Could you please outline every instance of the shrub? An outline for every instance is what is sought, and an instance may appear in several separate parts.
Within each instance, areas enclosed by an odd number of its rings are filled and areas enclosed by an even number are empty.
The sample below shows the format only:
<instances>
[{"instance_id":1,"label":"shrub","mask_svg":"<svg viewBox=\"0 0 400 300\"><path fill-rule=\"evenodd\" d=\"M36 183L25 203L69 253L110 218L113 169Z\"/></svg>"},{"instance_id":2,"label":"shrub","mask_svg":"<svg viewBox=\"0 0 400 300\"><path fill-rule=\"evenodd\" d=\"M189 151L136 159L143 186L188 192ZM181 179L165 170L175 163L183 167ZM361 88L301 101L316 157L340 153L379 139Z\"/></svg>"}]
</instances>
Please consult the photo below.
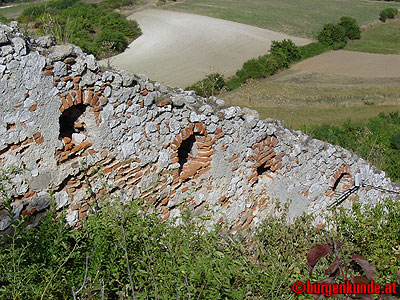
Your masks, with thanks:
<instances>
[{"instance_id":1,"label":"shrub","mask_svg":"<svg viewBox=\"0 0 400 300\"><path fill-rule=\"evenodd\" d=\"M338 24L344 28L346 33L346 37L351 40L360 39L361 37L361 29L357 22L354 18L346 16L342 16Z\"/></svg>"},{"instance_id":2,"label":"shrub","mask_svg":"<svg viewBox=\"0 0 400 300\"><path fill-rule=\"evenodd\" d=\"M120 14L113 11L103 3L96 5L90 5L78 0L58 0L51 1L44 5L36 6L24 10L20 18L20 22L26 22L35 21L40 34L51 34L55 35L59 43L69 42L80 46L84 51L95 55L102 58L125 50L129 42L141 35L141 31L137 22L133 20L128 20ZM131 1L120 0L118 3L130 3ZM105 48L104 44L110 45L110 47ZM115 2L110 0L109 3Z\"/></svg>"},{"instance_id":3,"label":"shrub","mask_svg":"<svg viewBox=\"0 0 400 300\"><path fill-rule=\"evenodd\" d=\"M358 155L368 160L372 163L386 172L394 180L400 180L400 165L399 152L396 148L398 144L398 132L400 132L400 117L398 113L381 114L369 120L367 124L358 123L349 121L341 126L322 125L313 127L308 133L314 138L324 140L330 143L339 145L349 150L353 151Z\"/></svg>"},{"instance_id":4,"label":"shrub","mask_svg":"<svg viewBox=\"0 0 400 300\"><path fill-rule=\"evenodd\" d=\"M380 12L380 16L379 19L383 22L384 22L388 19L394 19L397 14L398 14L398 10L395 8L388 8L386 9L385 9Z\"/></svg>"},{"instance_id":5,"label":"shrub","mask_svg":"<svg viewBox=\"0 0 400 300\"><path fill-rule=\"evenodd\" d=\"M254 78L253 79L266 77L273 74L283 65L280 57L276 57L272 55L265 55L255 59L251 59L247 61L243 64L242 68L236 72L236 76L240 78L242 82L246 82L245 81L250 78Z\"/></svg>"},{"instance_id":6,"label":"shrub","mask_svg":"<svg viewBox=\"0 0 400 300\"><path fill-rule=\"evenodd\" d=\"M377 268L378 282L382 284L395 281L396 273L400 267L400 262L398 258L400 254L400 250L398 242L400 239L400 222L398 222L400 215L400 202L390 199L375 204L360 204L358 201L353 203L351 210L345 209L342 207L336 209L335 218L335 223L340 240L349 245L349 250L353 254L358 253L364 257Z\"/></svg>"},{"instance_id":7,"label":"shrub","mask_svg":"<svg viewBox=\"0 0 400 300\"><path fill-rule=\"evenodd\" d=\"M283 40L279 42L280 41L272 41L272 46L271 44L270 51L271 55L273 55L282 59L282 62L284 67L288 67L290 63L298 60L301 59L301 55L299 49L294 43L294 42L288 39Z\"/></svg>"},{"instance_id":8,"label":"shrub","mask_svg":"<svg viewBox=\"0 0 400 300\"><path fill-rule=\"evenodd\" d=\"M225 82L222 75L218 73L214 73L209 75L205 78L201 80L186 88L186 90L192 90L196 92L196 94L206 98L215 95L225 86Z\"/></svg>"},{"instance_id":9,"label":"shrub","mask_svg":"<svg viewBox=\"0 0 400 300\"><path fill-rule=\"evenodd\" d=\"M229 90L233 90L240 87L244 82L240 77L235 76L230 79L231 80L226 81L226 88Z\"/></svg>"},{"instance_id":10,"label":"shrub","mask_svg":"<svg viewBox=\"0 0 400 300\"><path fill-rule=\"evenodd\" d=\"M346 31L344 27L340 25L336 24L329 23L324 26L324 27L322 31L318 34L318 38L319 42L326 44L330 46L334 49L339 49L343 48L346 44L347 42L346 35Z\"/></svg>"},{"instance_id":11,"label":"shrub","mask_svg":"<svg viewBox=\"0 0 400 300\"><path fill-rule=\"evenodd\" d=\"M391 137L391 147L396 150L400 150L400 132L398 132L394 133Z\"/></svg>"},{"instance_id":12,"label":"shrub","mask_svg":"<svg viewBox=\"0 0 400 300\"><path fill-rule=\"evenodd\" d=\"M102 44L101 43L105 41L110 43L112 44L112 48L118 51L123 51L128 45L128 43L125 37L122 33L118 31L114 31L107 29L101 32L98 38L97 42L100 46Z\"/></svg>"},{"instance_id":13,"label":"shrub","mask_svg":"<svg viewBox=\"0 0 400 300\"><path fill-rule=\"evenodd\" d=\"M303 46L300 46L299 49L301 57L302 60L307 59L315 56L332 49L332 47L326 44L325 44L318 42L314 42Z\"/></svg>"}]
</instances>

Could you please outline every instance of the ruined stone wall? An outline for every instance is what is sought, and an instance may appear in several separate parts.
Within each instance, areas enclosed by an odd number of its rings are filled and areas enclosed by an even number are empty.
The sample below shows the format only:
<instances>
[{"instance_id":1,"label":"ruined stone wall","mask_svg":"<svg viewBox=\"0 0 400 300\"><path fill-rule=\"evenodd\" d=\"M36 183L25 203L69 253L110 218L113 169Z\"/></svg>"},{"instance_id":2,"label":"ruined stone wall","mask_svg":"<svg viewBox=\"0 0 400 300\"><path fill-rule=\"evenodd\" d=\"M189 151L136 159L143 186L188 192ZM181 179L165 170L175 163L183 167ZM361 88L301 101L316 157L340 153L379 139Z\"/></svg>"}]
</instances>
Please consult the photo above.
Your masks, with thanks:
<instances>
[{"instance_id":1,"label":"ruined stone wall","mask_svg":"<svg viewBox=\"0 0 400 300\"><path fill-rule=\"evenodd\" d=\"M342 192L352 186L354 174L359 173L366 184L398 190L384 174L348 151L308 137L300 132L287 130L276 120L260 120L256 111L235 107L224 108L224 102L215 98L206 100L190 92L168 88L153 82L143 75L132 75L122 70L102 71L93 56L84 54L79 48L72 45L55 46L50 36L33 39L23 37L14 24L0 26L0 163L3 170L8 166L22 167L25 171L13 177L8 191L13 197L13 211L19 215L40 215L50 204L49 190L53 191L57 209L67 209L67 223L76 225L96 208L103 195L111 194L123 201L139 198L153 204L164 219L179 217L183 209L189 208L193 214L211 216L209 223L224 223L233 232L255 226L274 210L273 201L290 202L289 215L293 217L304 212L324 212L327 206ZM375 201L392 195L375 190L363 188L346 203L358 196L361 201ZM0 205L0 231L6 230L11 222L4 208Z\"/></svg>"}]
</instances>

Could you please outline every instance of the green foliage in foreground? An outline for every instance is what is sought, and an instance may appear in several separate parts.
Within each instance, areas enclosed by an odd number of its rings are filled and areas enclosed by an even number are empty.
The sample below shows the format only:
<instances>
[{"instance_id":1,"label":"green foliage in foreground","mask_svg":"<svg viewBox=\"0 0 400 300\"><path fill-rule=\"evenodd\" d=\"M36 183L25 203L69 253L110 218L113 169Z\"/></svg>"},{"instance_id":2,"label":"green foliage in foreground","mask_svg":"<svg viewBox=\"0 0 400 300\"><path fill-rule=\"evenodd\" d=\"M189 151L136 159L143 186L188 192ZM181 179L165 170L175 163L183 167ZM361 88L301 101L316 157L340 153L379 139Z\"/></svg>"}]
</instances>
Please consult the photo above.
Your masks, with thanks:
<instances>
[{"instance_id":1,"label":"green foliage in foreground","mask_svg":"<svg viewBox=\"0 0 400 300\"><path fill-rule=\"evenodd\" d=\"M395 113L383 114L370 119L366 125L360 123L348 121L341 126L323 125L305 129L312 137L326 141L330 143L339 145L345 148L353 151L358 155L366 159L386 172L392 179L396 181L400 180L400 138L399 134L400 130L400 117L398 112Z\"/></svg>"},{"instance_id":2,"label":"green foliage in foreground","mask_svg":"<svg viewBox=\"0 0 400 300\"><path fill-rule=\"evenodd\" d=\"M73 292L78 299L134 299L155 299L294 299L289 286L297 281L309 280L306 264L306 253L313 245L323 243L328 236L344 241L347 253L360 254L377 267L379 282L385 283L395 281L395 270L400 268L398 242L400 238L400 202L387 201L377 207L355 205L352 210L337 209L336 217L332 219L329 227L337 230L317 229L312 224L312 217L301 216L288 225L284 211L281 217L268 217L256 232L249 249L249 241L239 242L219 228L208 228L205 220L192 218L186 214L181 223L174 224L162 220L135 201L123 206L115 199L100 210L93 212L80 230L71 230L65 226L63 215L57 216L53 209L42 218L40 226L33 229L23 230L29 220L23 219L13 223L14 232L4 238L0 250L0 299L73 299ZM321 279L313 275L312 282Z\"/></svg>"},{"instance_id":3,"label":"green foliage in foreground","mask_svg":"<svg viewBox=\"0 0 400 300\"><path fill-rule=\"evenodd\" d=\"M108 0L104 3L90 5L78 0L54 0L42 5L34 6L28 8L23 11L19 18L19 22L34 23L38 29L40 34L51 34L55 35L59 43L67 42L75 44L81 47L83 51L93 54L99 58L112 55L116 53L121 52L128 46L129 42L135 39L141 35L141 31L136 21L132 20L128 20L120 14L112 11L110 6L118 4Z\"/></svg>"}]
</instances>

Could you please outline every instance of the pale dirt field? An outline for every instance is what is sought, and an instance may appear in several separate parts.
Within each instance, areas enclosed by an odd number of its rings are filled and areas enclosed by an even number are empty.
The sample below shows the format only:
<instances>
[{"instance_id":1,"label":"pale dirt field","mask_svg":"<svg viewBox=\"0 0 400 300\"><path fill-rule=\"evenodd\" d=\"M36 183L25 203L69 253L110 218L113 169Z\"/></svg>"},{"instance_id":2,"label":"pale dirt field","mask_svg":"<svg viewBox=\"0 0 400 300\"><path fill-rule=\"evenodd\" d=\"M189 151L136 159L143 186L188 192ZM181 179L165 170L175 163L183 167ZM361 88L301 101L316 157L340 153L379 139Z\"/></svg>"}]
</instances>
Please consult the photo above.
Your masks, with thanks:
<instances>
[{"instance_id":1,"label":"pale dirt field","mask_svg":"<svg viewBox=\"0 0 400 300\"><path fill-rule=\"evenodd\" d=\"M306 39L294 37L264 29L234 22L198 15L177 12L152 9L148 9L132 14L129 18L137 20L144 34L133 42L125 52L116 56L111 59L111 65L138 74L146 74L153 80L158 81L164 84L183 88L213 72L218 72L228 76L234 75L237 70L241 68L242 64L249 59L265 54L269 49L272 40L292 39L297 45L303 45L312 41ZM103 60L102 65L107 63Z\"/></svg>"},{"instance_id":2,"label":"pale dirt field","mask_svg":"<svg viewBox=\"0 0 400 300\"><path fill-rule=\"evenodd\" d=\"M389 55L360 52L341 50L337 51L330 51L298 63L291 67L291 70L296 71L302 71L336 75L350 76L366 78L393 78L400 77L400 55L389 54Z\"/></svg>"}]
</instances>

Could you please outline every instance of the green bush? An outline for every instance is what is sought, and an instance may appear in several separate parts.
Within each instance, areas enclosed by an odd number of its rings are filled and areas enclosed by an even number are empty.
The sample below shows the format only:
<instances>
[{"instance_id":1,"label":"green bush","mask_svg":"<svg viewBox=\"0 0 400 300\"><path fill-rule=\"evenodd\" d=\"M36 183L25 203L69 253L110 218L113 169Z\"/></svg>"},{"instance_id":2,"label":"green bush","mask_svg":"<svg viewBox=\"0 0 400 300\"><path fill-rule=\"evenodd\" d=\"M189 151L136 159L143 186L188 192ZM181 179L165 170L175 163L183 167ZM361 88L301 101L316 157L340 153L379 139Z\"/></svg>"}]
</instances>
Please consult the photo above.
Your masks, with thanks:
<instances>
[{"instance_id":1,"label":"green bush","mask_svg":"<svg viewBox=\"0 0 400 300\"><path fill-rule=\"evenodd\" d=\"M163 221L154 211L154 207L145 205L143 200L135 200L123 205L118 199L107 196L97 202L96 210L89 209L90 215L79 229L72 230L65 225L65 215L56 212L54 206L40 219L40 226L27 230L26 226L30 223L29 217L22 217L12 222L13 232L1 238L0 265L0 299L122 299L210 299L217 300L238 299L277 299L288 300L294 298L289 286L298 280L304 282L309 279L306 261L306 253L313 245L324 243L329 236L344 243L345 253L364 255L368 261L376 266L379 283L393 282L400 263L397 258L400 254L398 242L400 238L400 202L388 200L375 206L354 204L351 210L336 208L332 219L328 219L327 226L316 228L313 216L301 216L287 223L287 207L273 209L280 217L268 216L255 231L248 232L252 242L249 249L249 239L240 239L227 233L225 228L218 226L208 227L206 218L194 218L185 209L180 220ZM4 194L4 184L18 169L0 174L0 195ZM11 210L10 201L2 201Z\"/></svg>"},{"instance_id":2,"label":"green bush","mask_svg":"<svg viewBox=\"0 0 400 300\"><path fill-rule=\"evenodd\" d=\"M302 60L307 59L323 53L327 51L332 49L332 47L326 44L325 44L318 42L314 42L303 46L300 46L299 49L301 57Z\"/></svg>"},{"instance_id":3,"label":"green bush","mask_svg":"<svg viewBox=\"0 0 400 300\"><path fill-rule=\"evenodd\" d=\"M396 181L400 180L400 161L398 148L398 132L400 132L400 117L398 113L381 114L376 117L370 119L366 125L361 123L353 122L348 121L341 126L324 125L312 127L308 132L313 138L324 140L330 143L339 145L349 150L353 151L358 155L366 159L387 173L392 179Z\"/></svg>"},{"instance_id":4,"label":"green bush","mask_svg":"<svg viewBox=\"0 0 400 300\"><path fill-rule=\"evenodd\" d=\"M241 85L245 83L245 81L242 81L242 79L240 77L234 76L232 78L226 81L226 88L229 90L233 90L240 87Z\"/></svg>"},{"instance_id":5,"label":"green bush","mask_svg":"<svg viewBox=\"0 0 400 300\"><path fill-rule=\"evenodd\" d=\"M343 26L336 24L329 23L324 26L324 27L322 31L318 34L318 40L322 43L331 46L334 50L343 48L346 44L347 43L346 32L345 28Z\"/></svg>"},{"instance_id":6,"label":"green bush","mask_svg":"<svg viewBox=\"0 0 400 300\"><path fill-rule=\"evenodd\" d=\"M379 19L384 22L388 19L394 19L397 14L398 14L398 10L395 8L389 8L385 9L380 12L380 16Z\"/></svg>"},{"instance_id":7,"label":"green bush","mask_svg":"<svg viewBox=\"0 0 400 300\"><path fill-rule=\"evenodd\" d=\"M394 133L391 137L391 146L393 149L400 150L400 132L398 132Z\"/></svg>"},{"instance_id":8,"label":"green bush","mask_svg":"<svg viewBox=\"0 0 400 300\"><path fill-rule=\"evenodd\" d=\"M353 203L351 210L345 209L341 207L336 210L334 223L337 228L338 238L346 244L352 255L357 254L361 255L374 265L377 271L377 282L383 284L396 281L396 273L400 268L400 262L398 258L400 255L400 249L398 241L400 240L400 206L400 202L390 199L388 199L375 205L371 204L366 204L362 205L357 202Z\"/></svg>"},{"instance_id":9,"label":"green bush","mask_svg":"<svg viewBox=\"0 0 400 300\"><path fill-rule=\"evenodd\" d=\"M338 24L344 28L345 30L346 37L351 40L360 39L361 37L361 29L357 22L354 18L346 16L342 16Z\"/></svg>"},{"instance_id":10,"label":"green bush","mask_svg":"<svg viewBox=\"0 0 400 300\"><path fill-rule=\"evenodd\" d=\"M247 61L243 64L242 68L236 72L236 76L240 78L243 83L248 79L253 78L253 79L266 77L275 73L279 68L283 67L282 58L271 55L265 55L255 59L251 59Z\"/></svg>"},{"instance_id":11,"label":"green bush","mask_svg":"<svg viewBox=\"0 0 400 300\"><path fill-rule=\"evenodd\" d=\"M271 48L270 46L270 51L271 55L281 58L284 67L288 67L289 66L291 62L297 61L301 59L301 55L299 49L300 48L296 46L292 40L289 40L285 39L285 40L278 42L280 41L272 41Z\"/></svg>"},{"instance_id":12,"label":"green bush","mask_svg":"<svg viewBox=\"0 0 400 300\"><path fill-rule=\"evenodd\" d=\"M226 84L224 79L223 76L218 73L214 73L209 75L205 78L201 80L186 88L186 90L192 90L196 92L196 94L206 98L215 95L219 93L219 92L225 85Z\"/></svg>"},{"instance_id":13,"label":"green bush","mask_svg":"<svg viewBox=\"0 0 400 300\"><path fill-rule=\"evenodd\" d=\"M95 55L99 58L103 58L125 50L129 43L142 34L137 22L133 20L128 20L120 14L112 11L111 8L103 3L96 5L90 5L85 3L80 0L67 0L69 1L56 0L37 6L31 7L25 10L19 18L21 22L35 22L39 29L39 34L54 34L59 43L73 43L81 47L84 51ZM119 1L118 3L126 3L130 2Z\"/></svg>"}]
</instances>

